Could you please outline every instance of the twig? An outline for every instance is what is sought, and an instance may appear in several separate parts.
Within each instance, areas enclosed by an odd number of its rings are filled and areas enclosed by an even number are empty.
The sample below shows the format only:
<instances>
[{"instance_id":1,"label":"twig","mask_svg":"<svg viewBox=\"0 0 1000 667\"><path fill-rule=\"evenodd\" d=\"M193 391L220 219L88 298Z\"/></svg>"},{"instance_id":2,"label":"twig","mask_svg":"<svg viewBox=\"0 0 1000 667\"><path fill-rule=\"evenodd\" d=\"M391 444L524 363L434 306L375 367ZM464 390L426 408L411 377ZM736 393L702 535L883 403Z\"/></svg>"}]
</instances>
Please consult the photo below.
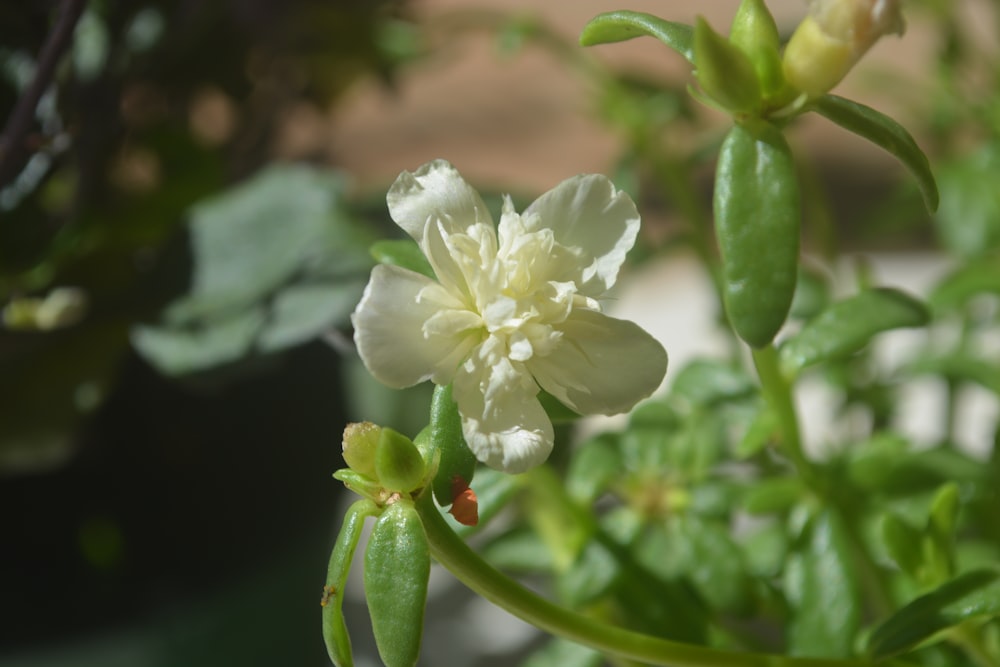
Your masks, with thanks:
<instances>
[{"instance_id":1,"label":"twig","mask_svg":"<svg viewBox=\"0 0 1000 667\"><path fill-rule=\"evenodd\" d=\"M76 25L86 5L87 0L62 0L57 18L39 55L34 78L21 95L10 115L0 139L0 188L5 186L16 176L23 154L23 140L31 125L32 119L38 104L53 76L60 57L70 43Z\"/></svg>"}]
</instances>

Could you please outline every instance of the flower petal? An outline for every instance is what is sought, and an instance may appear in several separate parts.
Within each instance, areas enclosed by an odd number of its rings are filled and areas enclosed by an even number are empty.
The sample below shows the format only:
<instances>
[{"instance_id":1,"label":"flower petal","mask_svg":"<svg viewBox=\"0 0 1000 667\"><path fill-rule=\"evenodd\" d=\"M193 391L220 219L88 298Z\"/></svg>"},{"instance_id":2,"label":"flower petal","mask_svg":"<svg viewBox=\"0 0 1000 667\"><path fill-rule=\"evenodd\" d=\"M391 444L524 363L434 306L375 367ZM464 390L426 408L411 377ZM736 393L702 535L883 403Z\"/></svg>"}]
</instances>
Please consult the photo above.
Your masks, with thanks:
<instances>
[{"instance_id":1,"label":"flower petal","mask_svg":"<svg viewBox=\"0 0 1000 667\"><path fill-rule=\"evenodd\" d=\"M599 296L613 286L626 255L635 243L640 224L640 217L633 201L625 192L617 190L608 178L602 175L581 175L566 180L540 197L526 209L522 215L529 229L551 228L557 243L570 248L576 247L583 251L583 256L572 262L563 262L567 276L553 279L575 281L584 296Z\"/></svg>"},{"instance_id":2,"label":"flower petal","mask_svg":"<svg viewBox=\"0 0 1000 667\"><path fill-rule=\"evenodd\" d=\"M478 193L461 176L451 164L443 160L435 160L421 166L414 172L402 172L391 187L387 195L387 203L392 219L418 243L423 243L425 226L432 221L440 221L445 227L445 235L464 231L470 226L477 223L487 223L492 225L492 219L486 206Z\"/></svg>"},{"instance_id":3,"label":"flower petal","mask_svg":"<svg viewBox=\"0 0 1000 667\"><path fill-rule=\"evenodd\" d=\"M436 283L425 276L396 266L379 265L374 268L361 300L351 318L355 331L354 337L359 354L369 372L382 383L395 388L407 387L432 378L437 384L447 384L480 336L475 329L462 328L469 323L462 310L455 310L456 327L445 327L440 320L449 309L460 309L461 305ZM433 319L432 325L424 326Z\"/></svg>"},{"instance_id":4,"label":"flower petal","mask_svg":"<svg viewBox=\"0 0 1000 667\"><path fill-rule=\"evenodd\" d=\"M537 397L537 385L502 356L494 366L481 367L473 358L467 362L455 377L453 391L462 420L464 436L470 448L479 460L492 468L512 474L521 473L544 462L551 452L554 441L553 426Z\"/></svg>"},{"instance_id":5,"label":"flower petal","mask_svg":"<svg viewBox=\"0 0 1000 667\"><path fill-rule=\"evenodd\" d=\"M634 323L609 317L596 311L577 309L557 328L563 332L562 338L547 356L534 356L526 365L541 387L580 414L615 414L628 411L639 401L651 395L659 386L666 372L667 355L660 343Z\"/></svg>"}]
</instances>

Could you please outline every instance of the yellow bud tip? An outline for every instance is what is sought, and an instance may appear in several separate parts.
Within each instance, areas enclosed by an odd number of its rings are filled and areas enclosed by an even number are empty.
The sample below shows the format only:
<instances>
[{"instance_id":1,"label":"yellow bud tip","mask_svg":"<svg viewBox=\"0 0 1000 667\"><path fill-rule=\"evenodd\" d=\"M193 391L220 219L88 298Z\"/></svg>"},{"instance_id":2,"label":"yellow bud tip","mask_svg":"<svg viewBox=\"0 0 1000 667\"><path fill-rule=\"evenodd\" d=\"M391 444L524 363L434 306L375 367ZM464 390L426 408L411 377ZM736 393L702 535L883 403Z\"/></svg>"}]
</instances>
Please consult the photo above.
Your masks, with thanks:
<instances>
[{"instance_id":1,"label":"yellow bud tip","mask_svg":"<svg viewBox=\"0 0 1000 667\"><path fill-rule=\"evenodd\" d=\"M783 68L787 81L796 88L812 96L822 95L835 86L878 39L887 34L903 34L904 24L899 0L812 0L809 14L798 27L787 45L783 59Z\"/></svg>"}]
</instances>

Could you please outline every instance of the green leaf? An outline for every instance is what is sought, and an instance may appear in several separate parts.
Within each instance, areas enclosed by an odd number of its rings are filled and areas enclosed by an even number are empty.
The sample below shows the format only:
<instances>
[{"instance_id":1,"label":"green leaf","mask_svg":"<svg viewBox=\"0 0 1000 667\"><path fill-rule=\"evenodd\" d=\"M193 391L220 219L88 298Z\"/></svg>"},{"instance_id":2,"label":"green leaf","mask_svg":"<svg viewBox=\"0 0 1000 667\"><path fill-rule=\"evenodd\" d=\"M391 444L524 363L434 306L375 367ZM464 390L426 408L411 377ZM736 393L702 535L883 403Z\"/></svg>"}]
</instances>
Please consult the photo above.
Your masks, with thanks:
<instances>
[{"instance_id":1,"label":"green leaf","mask_svg":"<svg viewBox=\"0 0 1000 667\"><path fill-rule=\"evenodd\" d=\"M416 242L410 239L400 239L398 240L380 240L373 243L370 249L370 254L378 263L398 266L424 275L432 279L437 279L431 265Z\"/></svg>"},{"instance_id":2,"label":"green leaf","mask_svg":"<svg viewBox=\"0 0 1000 667\"><path fill-rule=\"evenodd\" d=\"M430 568L430 555L426 536L418 513L410 502L402 500L387 507L374 526L365 552L364 579L365 594L379 655L386 667L414 667L419 656Z\"/></svg>"},{"instance_id":3,"label":"green leaf","mask_svg":"<svg viewBox=\"0 0 1000 667\"><path fill-rule=\"evenodd\" d=\"M131 332L133 347L161 372L172 377L192 374L241 361L254 355L275 353L318 337L335 326L346 324L362 293L371 262L366 253L368 242L363 229L352 220L343 203L343 180L339 173L300 166L275 166L263 170L245 182L196 204L190 211L189 232L193 265L189 292L164 309L160 325L136 325Z\"/></svg>"},{"instance_id":4,"label":"green leaf","mask_svg":"<svg viewBox=\"0 0 1000 667\"><path fill-rule=\"evenodd\" d=\"M991 391L996 394L1000 395L1000 365L993 361L967 351L958 350L939 357L928 357L918 358L906 367L911 373L935 376L962 382L969 382L977 384Z\"/></svg>"},{"instance_id":5,"label":"green leaf","mask_svg":"<svg viewBox=\"0 0 1000 667\"><path fill-rule=\"evenodd\" d=\"M351 564L362 530L365 519L378 513L379 509L371 500L363 499L352 504L345 514L342 525L330 557L322 600L322 615L323 635L330 659L336 667L352 667L353 663L350 640L343 615L344 592Z\"/></svg>"},{"instance_id":6,"label":"green leaf","mask_svg":"<svg viewBox=\"0 0 1000 667\"><path fill-rule=\"evenodd\" d=\"M602 544L594 539L586 544L570 568L560 573L556 580L556 590L564 603L572 609L594 602L608 593L618 580L622 573L622 567L613 554Z\"/></svg>"},{"instance_id":7,"label":"green leaf","mask_svg":"<svg viewBox=\"0 0 1000 667\"><path fill-rule=\"evenodd\" d=\"M693 63L693 30L690 26L665 20L647 13L623 10L599 14L587 23L580 35L579 42L582 46L588 46L625 41L644 35L655 37Z\"/></svg>"},{"instance_id":8,"label":"green leaf","mask_svg":"<svg viewBox=\"0 0 1000 667\"><path fill-rule=\"evenodd\" d=\"M578 449L571 460L566 477L566 486L568 495L581 505L589 506L601 496L624 472L624 465L617 434L606 433L587 440Z\"/></svg>"},{"instance_id":9,"label":"green leaf","mask_svg":"<svg viewBox=\"0 0 1000 667\"><path fill-rule=\"evenodd\" d=\"M1000 190L995 186L1000 180L1000 143L994 140L976 151L944 165L939 171L939 182L941 190L941 206L935 217L935 221L939 235L945 247L962 257L977 257L1000 248Z\"/></svg>"},{"instance_id":10,"label":"green leaf","mask_svg":"<svg viewBox=\"0 0 1000 667\"><path fill-rule=\"evenodd\" d=\"M826 94L810 103L812 109L836 124L878 145L899 159L911 172L916 178L928 209L932 212L937 209L939 201L938 189L927 158L908 131L891 118L867 106L837 96Z\"/></svg>"},{"instance_id":11,"label":"green leaf","mask_svg":"<svg viewBox=\"0 0 1000 667\"><path fill-rule=\"evenodd\" d=\"M773 409L765 402L761 401L749 424L737 445L735 455L739 459L749 458L760 452L769 443L775 440L780 428L779 420Z\"/></svg>"},{"instance_id":12,"label":"green leaf","mask_svg":"<svg viewBox=\"0 0 1000 667\"><path fill-rule=\"evenodd\" d=\"M798 267L799 230L801 216L799 187L794 161L787 143L779 130L768 122L757 122L734 125L723 142L716 171L713 205L717 237L722 257L724 298L726 314L735 332L750 345L759 348L768 344L784 323L795 291Z\"/></svg>"},{"instance_id":13,"label":"green leaf","mask_svg":"<svg viewBox=\"0 0 1000 667\"><path fill-rule=\"evenodd\" d=\"M905 652L946 629L973 618L1000 615L1000 571L993 569L984 569L964 573L930 592L915 599L880 624L870 636L868 642L868 653L876 660L888 658Z\"/></svg>"},{"instance_id":14,"label":"green leaf","mask_svg":"<svg viewBox=\"0 0 1000 667\"><path fill-rule=\"evenodd\" d=\"M876 334L892 329L923 326L929 321L929 314L922 303L898 290L886 288L878 288L864 291L830 306L814 319L806 323L800 331L785 342L780 348L780 362L785 375L792 378L801 370L811 365L852 354L867 345Z\"/></svg>"},{"instance_id":15,"label":"green leaf","mask_svg":"<svg viewBox=\"0 0 1000 667\"><path fill-rule=\"evenodd\" d=\"M599 667L604 664L604 657L594 649L557 637L548 642L540 649L527 658L520 667Z\"/></svg>"},{"instance_id":16,"label":"green leaf","mask_svg":"<svg viewBox=\"0 0 1000 667\"><path fill-rule=\"evenodd\" d=\"M785 511L797 503L805 493L806 488L801 479L797 477L771 477L756 481L748 489L744 498L743 506L746 511L752 514L765 514Z\"/></svg>"},{"instance_id":17,"label":"green leaf","mask_svg":"<svg viewBox=\"0 0 1000 667\"><path fill-rule=\"evenodd\" d=\"M1000 295L1000 257L991 256L964 264L946 277L935 287L929 298L930 305L937 311L944 311L963 307L972 299L982 294ZM1000 220L1000 212L997 219Z\"/></svg>"},{"instance_id":18,"label":"green leaf","mask_svg":"<svg viewBox=\"0 0 1000 667\"><path fill-rule=\"evenodd\" d=\"M733 113L746 113L755 109L761 104L761 87L753 64L745 52L714 31L703 18L697 17L694 32L694 51L695 75L703 92L725 109Z\"/></svg>"},{"instance_id":19,"label":"green leaf","mask_svg":"<svg viewBox=\"0 0 1000 667\"><path fill-rule=\"evenodd\" d=\"M915 581L920 581L923 564L922 536L919 530L897 514L889 513L883 518L882 527L882 537L889 555L896 564Z\"/></svg>"},{"instance_id":20,"label":"green leaf","mask_svg":"<svg viewBox=\"0 0 1000 667\"><path fill-rule=\"evenodd\" d=\"M801 553L797 554L786 573L786 585L794 610L788 631L788 650L791 655L836 658L848 657L853 653L853 643L860 624L862 607L860 586L853 562L849 537L839 519L831 512L823 512L815 518L810 528L809 542Z\"/></svg>"},{"instance_id":21,"label":"green leaf","mask_svg":"<svg viewBox=\"0 0 1000 667\"><path fill-rule=\"evenodd\" d=\"M670 394L682 397L693 406L711 407L719 403L747 396L756 390L756 385L743 369L730 363L709 359L695 359L683 367L674 377Z\"/></svg>"}]
</instances>

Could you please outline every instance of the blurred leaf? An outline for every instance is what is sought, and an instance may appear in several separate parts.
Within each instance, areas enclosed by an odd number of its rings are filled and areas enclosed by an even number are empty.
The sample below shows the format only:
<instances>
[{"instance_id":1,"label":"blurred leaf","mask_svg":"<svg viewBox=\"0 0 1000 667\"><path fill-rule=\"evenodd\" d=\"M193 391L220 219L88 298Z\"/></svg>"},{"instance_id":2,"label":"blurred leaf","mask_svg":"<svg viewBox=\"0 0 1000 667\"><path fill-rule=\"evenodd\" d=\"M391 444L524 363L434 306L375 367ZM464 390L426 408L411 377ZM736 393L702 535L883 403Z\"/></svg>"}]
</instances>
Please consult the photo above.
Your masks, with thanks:
<instances>
[{"instance_id":1,"label":"blurred leaf","mask_svg":"<svg viewBox=\"0 0 1000 667\"><path fill-rule=\"evenodd\" d=\"M789 313L789 317L801 320L808 320L813 318L829 305L831 297L829 282L825 275L815 270L800 265L795 291Z\"/></svg>"},{"instance_id":2,"label":"blurred leaf","mask_svg":"<svg viewBox=\"0 0 1000 667\"><path fill-rule=\"evenodd\" d=\"M557 637L548 641L545 645L530 656L522 663L522 667L599 667L605 663L602 655L591 648Z\"/></svg>"},{"instance_id":3,"label":"blurred leaf","mask_svg":"<svg viewBox=\"0 0 1000 667\"><path fill-rule=\"evenodd\" d=\"M680 396L693 405L711 407L718 403L745 396L756 390L757 386L744 369L723 361L707 359L696 359L684 366L674 377L671 387L671 395Z\"/></svg>"},{"instance_id":4,"label":"blurred leaf","mask_svg":"<svg viewBox=\"0 0 1000 667\"><path fill-rule=\"evenodd\" d=\"M962 265L936 285L929 298L929 303L937 310L943 310L959 308L967 304L969 300L981 294L1000 295L1000 258L993 256L987 256ZM998 211L998 220L1000 220L1000 211Z\"/></svg>"},{"instance_id":5,"label":"blurred leaf","mask_svg":"<svg viewBox=\"0 0 1000 667\"><path fill-rule=\"evenodd\" d=\"M377 240L370 248L371 255L377 263L399 266L422 274L432 279L436 279L433 268L415 241L408 239L390 240Z\"/></svg>"},{"instance_id":6,"label":"blurred leaf","mask_svg":"<svg viewBox=\"0 0 1000 667\"><path fill-rule=\"evenodd\" d=\"M612 553L603 544L596 540L591 540L581 551L577 559L567 571L561 572L556 580L556 589L562 601L570 607L574 608L594 602L608 593L622 574L622 566Z\"/></svg>"},{"instance_id":7,"label":"blurred leaf","mask_svg":"<svg viewBox=\"0 0 1000 667\"><path fill-rule=\"evenodd\" d=\"M665 20L647 13L625 10L620 10L600 14L588 22L581 33L579 41L582 46L587 46L624 41L645 35L654 37L693 63L693 30L691 26Z\"/></svg>"},{"instance_id":8,"label":"blurred leaf","mask_svg":"<svg viewBox=\"0 0 1000 667\"><path fill-rule=\"evenodd\" d=\"M808 488L799 477L770 477L754 481L748 488L744 497L743 506L746 511L752 514L764 514L782 512L797 504Z\"/></svg>"},{"instance_id":9,"label":"blurred leaf","mask_svg":"<svg viewBox=\"0 0 1000 667\"><path fill-rule=\"evenodd\" d=\"M925 307L917 300L897 290L886 288L878 288L864 291L831 305L784 343L780 350L781 365L785 374L791 377L804 368L828 360L849 355L866 346L877 333L897 328L922 326L927 323L929 317Z\"/></svg>"},{"instance_id":10,"label":"blurred leaf","mask_svg":"<svg viewBox=\"0 0 1000 667\"><path fill-rule=\"evenodd\" d=\"M898 515L890 513L884 517L882 527L884 543L890 556L897 565L915 581L920 581L923 564L922 536L920 531Z\"/></svg>"},{"instance_id":11,"label":"blurred leaf","mask_svg":"<svg viewBox=\"0 0 1000 667\"><path fill-rule=\"evenodd\" d=\"M133 328L132 340L134 347L165 375L184 375L239 361L249 355L274 353L312 339L335 325L346 323L362 292L370 262L366 255L366 240L350 220L341 201L343 185L338 174L300 166L287 165L267 168L246 182L195 206L191 212L190 232L193 256L193 272L189 294L166 307L163 325L140 325Z\"/></svg>"},{"instance_id":12,"label":"blurred leaf","mask_svg":"<svg viewBox=\"0 0 1000 667\"><path fill-rule=\"evenodd\" d=\"M581 505L589 506L619 478L624 469L621 452L616 434L605 433L585 441L574 454L570 462L566 477L567 494Z\"/></svg>"},{"instance_id":13,"label":"blurred leaf","mask_svg":"<svg viewBox=\"0 0 1000 667\"><path fill-rule=\"evenodd\" d=\"M939 180L941 188L941 207L935 218L939 235L946 248L962 257L974 257L982 255L1000 247L1000 190L995 186L1000 180L1000 144L992 142L963 158L945 165L939 171Z\"/></svg>"},{"instance_id":14,"label":"blurred leaf","mask_svg":"<svg viewBox=\"0 0 1000 667\"><path fill-rule=\"evenodd\" d=\"M993 569L966 572L929 593L918 597L881 623L869 637L868 652L876 661L903 653L940 632L972 618L1000 615L1000 571Z\"/></svg>"},{"instance_id":15,"label":"blurred leaf","mask_svg":"<svg viewBox=\"0 0 1000 667\"><path fill-rule=\"evenodd\" d=\"M795 564L786 574L786 587L792 589L789 593L794 609L788 632L788 650L791 655L834 658L850 656L861 619L861 592L853 561L849 538L839 519L830 512L825 511L815 517L810 526L809 539L803 550L794 556Z\"/></svg>"},{"instance_id":16,"label":"blurred leaf","mask_svg":"<svg viewBox=\"0 0 1000 667\"><path fill-rule=\"evenodd\" d=\"M924 356L916 359L907 366L907 370L914 374L935 376L957 381L977 384L1000 396L1000 364L967 351L958 350L942 356Z\"/></svg>"},{"instance_id":17,"label":"blurred leaf","mask_svg":"<svg viewBox=\"0 0 1000 667\"><path fill-rule=\"evenodd\" d=\"M526 527L517 527L491 539L481 550L482 556L494 566L500 569L522 573L551 573L555 567L552 552L536 532Z\"/></svg>"},{"instance_id":18,"label":"blurred leaf","mask_svg":"<svg viewBox=\"0 0 1000 667\"><path fill-rule=\"evenodd\" d=\"M765 448L768 443L773 441L780 428L778 417L766 402L760 401L752 419L737 445L735 455L739 459L750 458Z\"/></svg>"},{"instance_id":19,"label":"blurred leaf","mask_svg":"<svg viewBox=\"0 0 1000 667\"><path fill-rule=\"evenodd\" d=\"M906 129L887 116L867 106L836 96L827 94L811 102L812 109L843 128L868 140L881 147L899 159L916 178L924 197L925 204L930 211L935 211L938 207L939 196L937 186L927 158Z\"/></svg>"}]
</instances>

